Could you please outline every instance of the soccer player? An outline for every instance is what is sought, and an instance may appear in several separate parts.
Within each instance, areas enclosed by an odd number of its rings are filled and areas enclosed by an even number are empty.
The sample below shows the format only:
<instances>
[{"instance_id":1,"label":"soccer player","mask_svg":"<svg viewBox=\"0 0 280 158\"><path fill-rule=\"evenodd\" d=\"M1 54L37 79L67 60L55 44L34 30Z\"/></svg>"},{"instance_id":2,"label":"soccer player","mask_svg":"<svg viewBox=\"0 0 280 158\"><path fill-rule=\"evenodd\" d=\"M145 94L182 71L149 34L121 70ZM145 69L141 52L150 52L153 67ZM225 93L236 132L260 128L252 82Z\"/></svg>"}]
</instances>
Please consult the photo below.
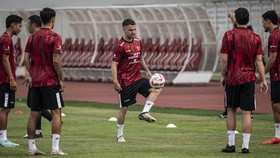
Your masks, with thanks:
<instances>
[{"instance_id":1,"label":"soccer player","mask_svg":"<svg viewBox=\"0 0 280 158\"><path fill-rule=\"evenodd\" d=\"M233 27L236 28L237 27L236 22L236 20L232 12L230 11L228 11L228 16L233 24ZM227 118L227 110L226 101L226 97L225 95L224 99L225 97L224 104L225 109L223 113L218 116L221 118ZM249 25L248 24L247 29L251 29L249 30L253 31L253 29L251 25ZM253 119L253 115L251 110L251 119Z\"/></svg>"},{"instance_id":2,"label":"soccer player","mask_svg":"<svg viewBox=\"0 0 280 158\"><path fill-rule=\"evenodd\" d=\"M16 15L9 15L6 19L6 29L4 33L0 36L0 146L7 147L14 147L19 145L8 140L7 137L7 133L8 115L10 111L10 109L13 109L15 105L15 92L17 89L16 78L15 74L16 68L14 49L12 38L13 35L17 35L20 33L22 25L22 19L20 16Z\"/></svg>"},{"instance_id":3,"label":"soccer player","mask_svg":"<svg viewBox=\"0 0 280 158\"><path fill-rule=\"evenodd\" d=\"M275 137L272 139L262 143L265 144L280 144L280 72L280 49L279 51L280 45L279 47L280 39L280 31L278 27L278 16L276 12L274 11L267 11L262 15L263 21L263 25L265 32L270 32L270 34L268 40L268 59L265 68L265 73L270 72L271 92L271 104L274 116L275 130Z\"/></svg>"},{"instance_id":4,"label":"soccer player","mask_svg":"<svg viewBox=\"0 0 280 158\"><path fill-rule=\"evenodd\" d=\"M255 71L256 71L255 64L256 64L258 71L260 75L261 79L260 87L262 92L267 93L268 89L268 86L265 78L264 67L262 60L263 53L262 46L261 38L256 34L252 31L247 28L247 24L249 21L249 13L247 9L243 8L238 8L235 12L236 23L237 27L229 31L225 32L222 42L221 51L221 85L225 87L227 102L227 108L228 112L226 124L228 137L228 143L226 147L222 149L222 152L226 152L228 153L235 152L235 141L236 119L236 111L238 107L240 107L242 115L243 142L242 147L242 153L246 154L249 153L249 142L251 134L252 128L251 111L255 109L255 82L256 78Z\"/></svg>"},{"instance_id":5,"label":"soccer player","mask_svg":"<svg viewBox=\"0 0 280 158\"><path fill-rule=\"evenodd\" d=\"M31 110L30 115L27 126L28 135L29 151L29 155L42 155L46 153L39 151L35 144L35 131L36 125L41 115L42 109L50 109L52 117L52 146L51 155L68 155L59 149L59 144L61 128L61 108L65 106L61 94L64 90L64 81L62 69L61 56L62 51L61 46L62 41L60 36L52 30L55 24L55 19L56 13L53 9L49 8L43 8L40 12L40 17L43 24L42 28L29 37L26 45L25 52L25 65L31 77L29 81L32 88L30 89L31 97L30 102Z\"/></svg>"},{"instance_id":6,"label":"soccer player","mask_svg":"<svg viewBox=\"0 0 280 158\"><path fill-rule=\"evenodd\" d=\"M117 127L118 128L117 141L120 142L125 142L124 138L123 133L125 118L129 106L136 103L136 96L138 92L147 99L144 107L142 113L137 117L140 119L151 123L157 120L149 114L149 110L151 109L158 97L161 92L161 88L157 89L151 88L148 78L142 78L140 70L141 65L146 72L147 77L151 77L152 75L143 58L142 57L142 45L141 41L136 36L136 24L134 20L130 19L125 19L122 24L124 34L122 38L118 41L114 48L111 70L114 85L114 89L118 92L120 104Z\"/></svg>"},{"instance_id":7,"label":"soccer player","mask_svg":"<svg viewBox=\"0 0 280 158\"><path fill-rule=\"evenodd\" d=\"M33 34L41 28L42 24L40 17L41 16L35 15L33 15L29 17L28 26L28 30L30 34ZM41 117L40 117L37 123L35 133L35 138L41 138L43 137L41 129ZM41 116L45 117L48 121L51 121L52 119L51 115L49 111L45 109L42 110ZM30 109L31 108L30 103L31 96L30 89L29 87L27 98L27 105ZM29 76L27 76L23 83L25 83L27 86L29 83ZM24 137L24 138L28 138L28 134L27 133Z\"/></svg>"}]
</instances>

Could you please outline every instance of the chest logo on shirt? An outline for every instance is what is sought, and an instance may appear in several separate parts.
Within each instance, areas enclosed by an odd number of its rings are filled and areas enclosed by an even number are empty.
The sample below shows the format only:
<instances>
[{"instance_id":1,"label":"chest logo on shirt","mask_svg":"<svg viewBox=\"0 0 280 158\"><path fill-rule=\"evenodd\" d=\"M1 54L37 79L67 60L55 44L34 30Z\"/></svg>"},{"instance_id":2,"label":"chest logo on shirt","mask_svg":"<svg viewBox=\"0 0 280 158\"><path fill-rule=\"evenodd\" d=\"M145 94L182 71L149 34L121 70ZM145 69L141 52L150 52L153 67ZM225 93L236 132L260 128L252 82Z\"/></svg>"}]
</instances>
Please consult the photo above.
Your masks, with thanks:
<instances>
[{"instance_id":1,"label":"chest logo on shirt","mask_svg":"<svg viewBox=\"0 0 280 158\"><path fill-rule=\"evenodd\" d=\"M10 47L9 46L4 50L9 51L10 49Z\"/></svg>"}]
</instances>

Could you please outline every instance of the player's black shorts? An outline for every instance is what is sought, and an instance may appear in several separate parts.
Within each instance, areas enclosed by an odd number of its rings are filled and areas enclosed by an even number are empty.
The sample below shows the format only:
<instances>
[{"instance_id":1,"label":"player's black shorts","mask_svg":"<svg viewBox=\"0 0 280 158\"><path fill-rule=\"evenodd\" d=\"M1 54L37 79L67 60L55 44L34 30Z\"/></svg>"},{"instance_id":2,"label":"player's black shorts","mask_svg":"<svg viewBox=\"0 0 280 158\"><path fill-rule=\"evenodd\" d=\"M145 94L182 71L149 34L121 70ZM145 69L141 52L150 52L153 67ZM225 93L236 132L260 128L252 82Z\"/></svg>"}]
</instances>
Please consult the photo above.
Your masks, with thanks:
<instances>
[{"instance_id":1,"label":"player's black shorts","mask_svg":"<svg viewBox=\"0 0 280 158\"><path fill-rule=\"evenodd\" d=\"M60 90L59 92L59 87L58 85L54 85L52 86L38 87L34 87L30 88L29 93L28 105L31 109L31 111L41 111L45 109L49 109L53 110L54 109L58 109L64 107L64 104L62 96Z\"/></svg>"},{"instance_id":2,"label":"player's black shorts","mask_svg":"<svg viewBox=\"0 0 280 158\"><path fill-rule=\"evenodd\" d=\"M280 103L280 81L272 81L271 84L271 101L274 103Z\"/></svg>"},{"instance_id":3,"label":"player's black shorts","mask_svg":"<svg viewBox=\"0 0 280 158\"><path fill-rule=\"evenodd\" d=\"M252 82L246 83L239 85L226 85L226 90L225 88L226 93L227 107L232 108L236 108L240 107L240 109L247 111L251 111L256 109L255 98L255 84L253 80Z\"/></svg>"},{"instance_id":4,"label":"player's black shorts","mask_svg":"<svg viewBox=\"0 0 280 158\"><path fill-rule=\"evenodd\" d=\"M149 90L151 87L147 78L143 78L128 86L122 86L122 90L119 94L120 103L120 107L126 107L133 104L137 102L136 100L136 96L138 92L139 93L146 98L148 97L150 93Z\"/></svg>"},{"instance_id":5,"label":"player's black shorts","mask_svg":"<svg viewBox=\"0 0 280 158\"><path fill-rule=\"evenodd\" d=\"M0 86L0 107L5 108L14 108L15 106L15 91L10 90L10 84L6 83L2 83Z\"/></svg>"}]
</instances>

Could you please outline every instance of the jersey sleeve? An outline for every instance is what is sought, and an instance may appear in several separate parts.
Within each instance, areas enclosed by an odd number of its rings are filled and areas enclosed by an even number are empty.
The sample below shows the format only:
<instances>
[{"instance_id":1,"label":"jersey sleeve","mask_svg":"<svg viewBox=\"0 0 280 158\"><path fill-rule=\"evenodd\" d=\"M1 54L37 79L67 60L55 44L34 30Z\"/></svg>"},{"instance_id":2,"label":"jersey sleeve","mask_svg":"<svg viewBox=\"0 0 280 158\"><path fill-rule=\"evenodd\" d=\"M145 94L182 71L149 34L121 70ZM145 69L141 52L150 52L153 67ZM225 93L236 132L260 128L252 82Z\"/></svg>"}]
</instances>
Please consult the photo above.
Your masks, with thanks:
<instances>
[{"instance_id":1,"label":"jersey sleeve","mask_svg":"<svg viewBox=\"0 0 280 158\"><path fill-rule=\"evenodd\" d=\"M58 35L56 35L54 39L54 40L53 54L62 54L62 46L61 48L62 44L62 40L60 36Z\"/></svg>"},{"instance_id":2,"label":"jersey sleeve","mask_svg":"<svg viewBox=\"0 0 280 158\"><path fill-rule=\"evenodd\" d=\"M227 33L225 33L222 40L221 48L220 53L227 54L228 54L229 50L228 40Z\"/></svg>"},{"instance_id":3,"label":"jersey sleeve","mask_svg":"<svg viewBox=\"0 0 280 158\"><path fill-rule=\"evenodd\" d=\"M117 44L114 48L113 52L113 56L112 61L119 62L120 62L121 56L121 52L122 48L121 50L122 47L118 45Z\"/></svg>"},{"instance_id":4,"label":"jersey sleeve","mask_svg":"<svg viewBox=\"0 0 280 158\"><path fill-rule=\"evenodd\" d=\"M276 36L272 35L269 36L269 40L268 44L269 42L268 48L268 52L278 52L279 44L278 40L277 40Z\"/></svg>"},{"instance_id":5,"label":"jersey sleeve","mask_svg":"<svg viewBox=\"0 0 280 158\"><path fill-rule=\"evenodd\" d=\"M1 51L3 54L10 55L12 47L11 49L10 46L11 44L12 46L11 42L13 41L9 40L11 39L5 38L2 40L2 44Z\"/></svg>"},{"instance_id":6,"label":"jersey sleeve","mask_svg":"<svg viewBox=\"0 0 280 158\"><path fill-rule=\"evenodd\" d=\"M31 42L33 38L33 36L30 36L28 39L27 44L26 42L25 52L30 53L31 53Z\"/></svg>"}]
</instances>

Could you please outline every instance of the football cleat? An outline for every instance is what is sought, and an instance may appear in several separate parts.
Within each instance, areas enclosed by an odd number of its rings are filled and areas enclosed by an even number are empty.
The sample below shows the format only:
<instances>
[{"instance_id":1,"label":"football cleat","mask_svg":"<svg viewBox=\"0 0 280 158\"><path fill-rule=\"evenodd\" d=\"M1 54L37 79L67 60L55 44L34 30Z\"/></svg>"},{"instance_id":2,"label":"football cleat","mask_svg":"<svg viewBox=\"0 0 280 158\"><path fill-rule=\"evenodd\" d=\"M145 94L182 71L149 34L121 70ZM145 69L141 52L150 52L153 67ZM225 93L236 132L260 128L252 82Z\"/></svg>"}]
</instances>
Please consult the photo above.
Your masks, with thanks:
<instances>
[{"instance_id":1,"label":"football cleat","mask_svg":"<svg viewBox=\"0 0 280 158\"><path fill-rule=\"evenodd\" d=\"M121 135L121 136L117 138L117 142L123 143L121 142L126 142L123 135Z\"/></svg>"},{"instance_id":2,"label":"football cleat","mask_svg":"<svg viewBox=\"0 0 280 158\"><path fill-rule=\"evenodd\" d=\"M51 153L51 155L58 155L62 156L69 155L61 150L52 150Z\"/></svg>"},{"instance_id":3,"label":"football cleat","mask_svg":"<svg viewBox=\"0 0 280 158\"><path fill-rule=\"evenodd\" d=\"M265 145L274 144L280 144L280 138L277 138L276 137L272 138L272 139L262 143Z\"/></svg>"},{"instance_id":4,"label":"football cleat","mask_svg":"<svg viewBox=\"0 0 280 158\"><path fill-rule=\"evenodd\" d=\"M250 153L249 150L250 149L244 148L242 150L243 155L244 154L249 154Z\"/></svg>"},{"instance_id":5,"label":"football cleat","mask_svg":"<svg viewBox=\"0 0 280 158\"><path fill-rule=\"evenodd\" d=\"M231 146L227 145L226 147L222 149L222 152L231 153L235 152L235 146L233 145Z\"/></svg>"},{"instance_id":6,"label":"football cleat","mask_svg":"<svg viewBox=\"0 0 280 158\"><path fill-rule=\"evenodd\" d=\"M29 152L29 156L40 155L45 155L45 153L37 149L33 150L29 150L28 154Z\"/></svg>"},{"instance_id":7,"label":"football cleat","mask_svg":"<svg viewBox=\"0 0 280 158\"><path fill-rule=\"evenodd\" d=\"M15 143L14 143L8 140L2 140L4 141L0 141L0 146L5 147L15 147L20 145Z\"/></svg>"},{"instance_id":8,"label":"football cleat","mask_svg":"<svg viewBox=\"0 0 280 158\"><path fill-rule=\"evenodd\" d=\"M142 120L146 121L150 123L156 122L156 119L149 114L148 112L144 112L144 113L139 114L138 118L141 120Z\"/></svg>"}]
</instances>

